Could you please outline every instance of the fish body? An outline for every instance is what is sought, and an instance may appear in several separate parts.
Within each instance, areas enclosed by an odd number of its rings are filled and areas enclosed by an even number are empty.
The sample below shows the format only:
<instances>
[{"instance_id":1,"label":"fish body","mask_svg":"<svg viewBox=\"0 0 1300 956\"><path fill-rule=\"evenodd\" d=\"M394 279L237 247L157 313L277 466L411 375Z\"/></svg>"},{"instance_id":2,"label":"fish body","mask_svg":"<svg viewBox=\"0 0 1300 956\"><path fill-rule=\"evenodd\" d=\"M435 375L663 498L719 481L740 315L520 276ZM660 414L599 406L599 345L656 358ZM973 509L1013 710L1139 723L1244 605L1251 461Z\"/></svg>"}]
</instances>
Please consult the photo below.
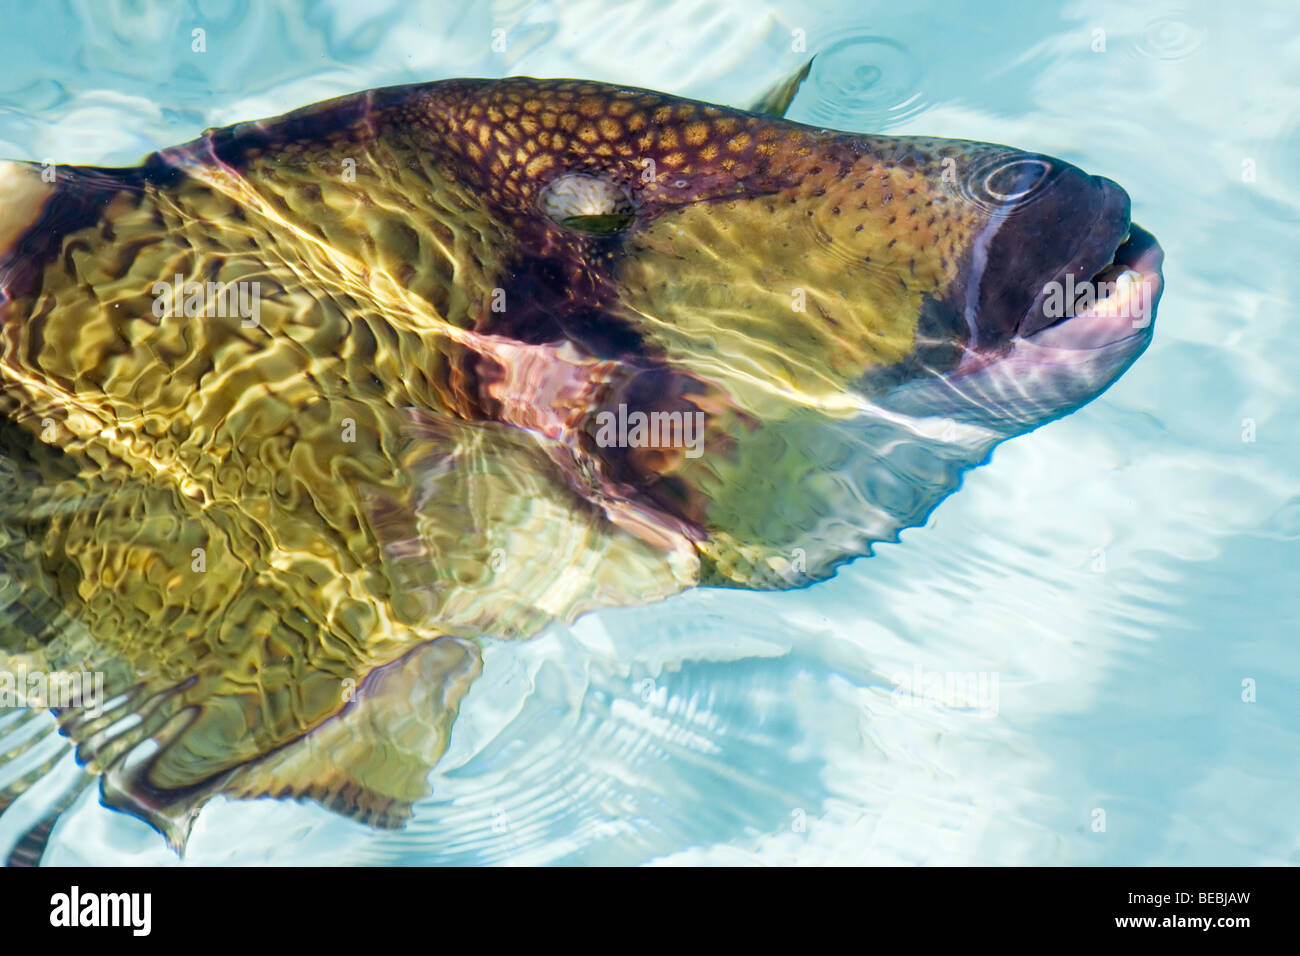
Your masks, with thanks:
<instances>
[{"instance_id":1,"label":"fish body","mask_svg":"<svg viewBox=\"0 0 1300 956\"><path fill-rule=\"evenodd\" d=\"M1129 198L1117 185L1046 156L978 142L851 134L645 91L577 80L449 80L354 94L268 120L214 130L129 168L0 165L0 662L39 671L92 670L106 681L101 705L53 708L106 802L155 824L177 848L211 795L305 797L378 826L401 825L443 750L461 698L479 669L479 639L525 637L594 608L656 601L691 587L788 588L811 584L924 518L997 443L1079 408L1109 386L1147 346L1161 286L1159 246L1129 219ZM38 767L0 792L0 812L48 769Z\"/></svg>"}]
</instances>

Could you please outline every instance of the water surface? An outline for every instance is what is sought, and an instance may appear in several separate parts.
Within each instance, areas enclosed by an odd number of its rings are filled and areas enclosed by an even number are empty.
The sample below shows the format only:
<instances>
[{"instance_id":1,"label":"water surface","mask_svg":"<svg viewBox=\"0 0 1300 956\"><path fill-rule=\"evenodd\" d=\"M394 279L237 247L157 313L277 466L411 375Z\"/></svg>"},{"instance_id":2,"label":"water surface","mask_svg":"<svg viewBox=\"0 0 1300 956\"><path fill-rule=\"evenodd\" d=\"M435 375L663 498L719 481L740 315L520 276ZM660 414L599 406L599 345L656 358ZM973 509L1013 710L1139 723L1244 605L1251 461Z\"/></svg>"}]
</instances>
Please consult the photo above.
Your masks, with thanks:
<instances>
[{"instance_id":1,"label":"water surface","mask_svg":"<svg viewBox=\"0 0 1300 956\"><path fill-rule=\"evenodd\" d=\"M404 832L375 832L306 804L214 800L196 825L184 863L902 863L1247 864L1300 862L1300 654L1299 650L1300 442L1294 280L1300 207L1300 17L1281 0L1227 11L1212 3L1135 5L1123 2L1010 4L998 15L948 4L694 2L433 4L81 3L38 5L7 1L0 47L0 157L75 163L124 164L216 125L277 113L353 89L466 75L586 76L741 106L822 50L789 118L838 128L984 139L1048 153L1120 182L1134 198L1134 217L1164 245L1166 287L1152 347L1111 391L1076 414L1003 446L921 527L814 588L784 593L693 591L656 606L595 613L525 644L490 644L428 797ZM44 863L180 863L144 823L100 807L92 790L59 822ZM986 675L985 707L943 706L906 697L918 675ZM3 817L0 845L10 842L39 817L39 789ZM206 53L191 51L193 28L205 29Z\"/></svg>"}]
</instances>

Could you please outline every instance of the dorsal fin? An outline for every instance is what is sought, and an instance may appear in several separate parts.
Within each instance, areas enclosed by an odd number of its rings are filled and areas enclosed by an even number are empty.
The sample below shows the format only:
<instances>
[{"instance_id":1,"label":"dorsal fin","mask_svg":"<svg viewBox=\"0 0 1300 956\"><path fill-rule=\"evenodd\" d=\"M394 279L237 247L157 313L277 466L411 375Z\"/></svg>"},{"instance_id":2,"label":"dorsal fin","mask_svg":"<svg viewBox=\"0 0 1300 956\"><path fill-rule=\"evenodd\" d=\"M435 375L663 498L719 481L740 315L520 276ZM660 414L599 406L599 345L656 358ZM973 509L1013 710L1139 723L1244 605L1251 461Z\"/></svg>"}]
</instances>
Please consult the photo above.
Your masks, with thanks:
<instances>
[{"instance_id":1,"label":"dorsal fin","mask_svg":"<svg viewBox=\"0 0 1300 956\"><path fill-rule=\"evenodd\" d=\"M752 105L748 109L752 112L779 118L784 117L802 84L810 72L814 58L809 59L800 69L771 88Z\"/></svg>"}]
</instances>

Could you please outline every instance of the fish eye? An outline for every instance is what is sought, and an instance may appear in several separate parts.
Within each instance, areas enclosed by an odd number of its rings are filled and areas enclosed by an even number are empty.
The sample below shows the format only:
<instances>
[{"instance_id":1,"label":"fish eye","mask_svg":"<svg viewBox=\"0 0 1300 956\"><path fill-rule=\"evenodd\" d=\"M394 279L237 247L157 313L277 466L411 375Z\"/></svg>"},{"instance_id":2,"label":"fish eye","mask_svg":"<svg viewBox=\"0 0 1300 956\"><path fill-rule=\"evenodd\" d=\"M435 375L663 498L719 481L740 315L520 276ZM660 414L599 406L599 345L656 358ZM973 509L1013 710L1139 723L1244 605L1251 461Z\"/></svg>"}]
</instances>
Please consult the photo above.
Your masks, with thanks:
<instances>
[{"instance_id":1,"label":"fish eye","mask_svg":"<svg viewBox=\"0 0 1300 956\"><path fill-rule=\"evenodd\" d=\"M1003 202L1009 202L1022 199L1038 187L1048 176L1051 171L1051 165L1044 160L1036 157L1023 157L1013 159L1001 164L989 171L984 180L984 191L994 199Z\"/></svg>"},{"instance_id":2,"label":"fish eye","mask_svg":"<svg viewBox=\"0 0 1300 956\"><path fill-rule=\"evenodd\" d=\"M635 218L636 206L625 188L610 179L583 173L567 173L556 178L543 189L539 201L542 212L553 221L566 228L591 235L611 235L625 230Z\"/></svg>"}]
</instances>

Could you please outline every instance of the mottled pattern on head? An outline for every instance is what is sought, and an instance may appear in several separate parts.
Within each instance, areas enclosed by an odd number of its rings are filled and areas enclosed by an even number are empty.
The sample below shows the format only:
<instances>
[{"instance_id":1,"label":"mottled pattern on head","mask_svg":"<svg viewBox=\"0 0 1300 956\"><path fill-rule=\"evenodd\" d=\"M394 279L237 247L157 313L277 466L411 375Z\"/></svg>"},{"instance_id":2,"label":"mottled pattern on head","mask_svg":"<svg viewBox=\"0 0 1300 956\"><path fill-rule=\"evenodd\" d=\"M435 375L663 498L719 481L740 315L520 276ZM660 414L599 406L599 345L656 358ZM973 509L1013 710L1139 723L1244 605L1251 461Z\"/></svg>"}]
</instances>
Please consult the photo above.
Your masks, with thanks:
<instances>
[{"instance_id":1,"label":"mottled pattern on head","mask_svg":"<svg viewBox=\"0 0 1300 956\"><path fill-rule=\"evenodd\" d=\"M605 303L621 314L643 312L662 319L661 348L708 331L697 324L712 317L705 290L742 299L736 306L776 311L788 328L761 331L787 354L774 369L797 388L824 374L819 349L836 342L831 390L875 367L900 361L912 353L924 302L942 302L958 274L962 252L987 220L981 205L967 201L952 171L1004 150L979 144L848 136L658 94L579 82L515 79L491 83L459 81L440 85L393 111L415 143L429 130L434 150L456 158L448 176L475 184L509 226L524 233L545 232L542 246L570 252L572 270L601 269L608 242L572 234L546 218L537 198L554 179L579 173L612 183L629 196L640 212L616 248L619 301ZM796 288L812 299L802 319L789 308ZM946 337L961 336L961 326L946 315L938 318ZM671 302L654 288L672 268ZM814 339L802 357L803 336L788 329L798 321ZM790 366L801 360L818 368L802 377Z\"/></svg>"}]
</instances>

